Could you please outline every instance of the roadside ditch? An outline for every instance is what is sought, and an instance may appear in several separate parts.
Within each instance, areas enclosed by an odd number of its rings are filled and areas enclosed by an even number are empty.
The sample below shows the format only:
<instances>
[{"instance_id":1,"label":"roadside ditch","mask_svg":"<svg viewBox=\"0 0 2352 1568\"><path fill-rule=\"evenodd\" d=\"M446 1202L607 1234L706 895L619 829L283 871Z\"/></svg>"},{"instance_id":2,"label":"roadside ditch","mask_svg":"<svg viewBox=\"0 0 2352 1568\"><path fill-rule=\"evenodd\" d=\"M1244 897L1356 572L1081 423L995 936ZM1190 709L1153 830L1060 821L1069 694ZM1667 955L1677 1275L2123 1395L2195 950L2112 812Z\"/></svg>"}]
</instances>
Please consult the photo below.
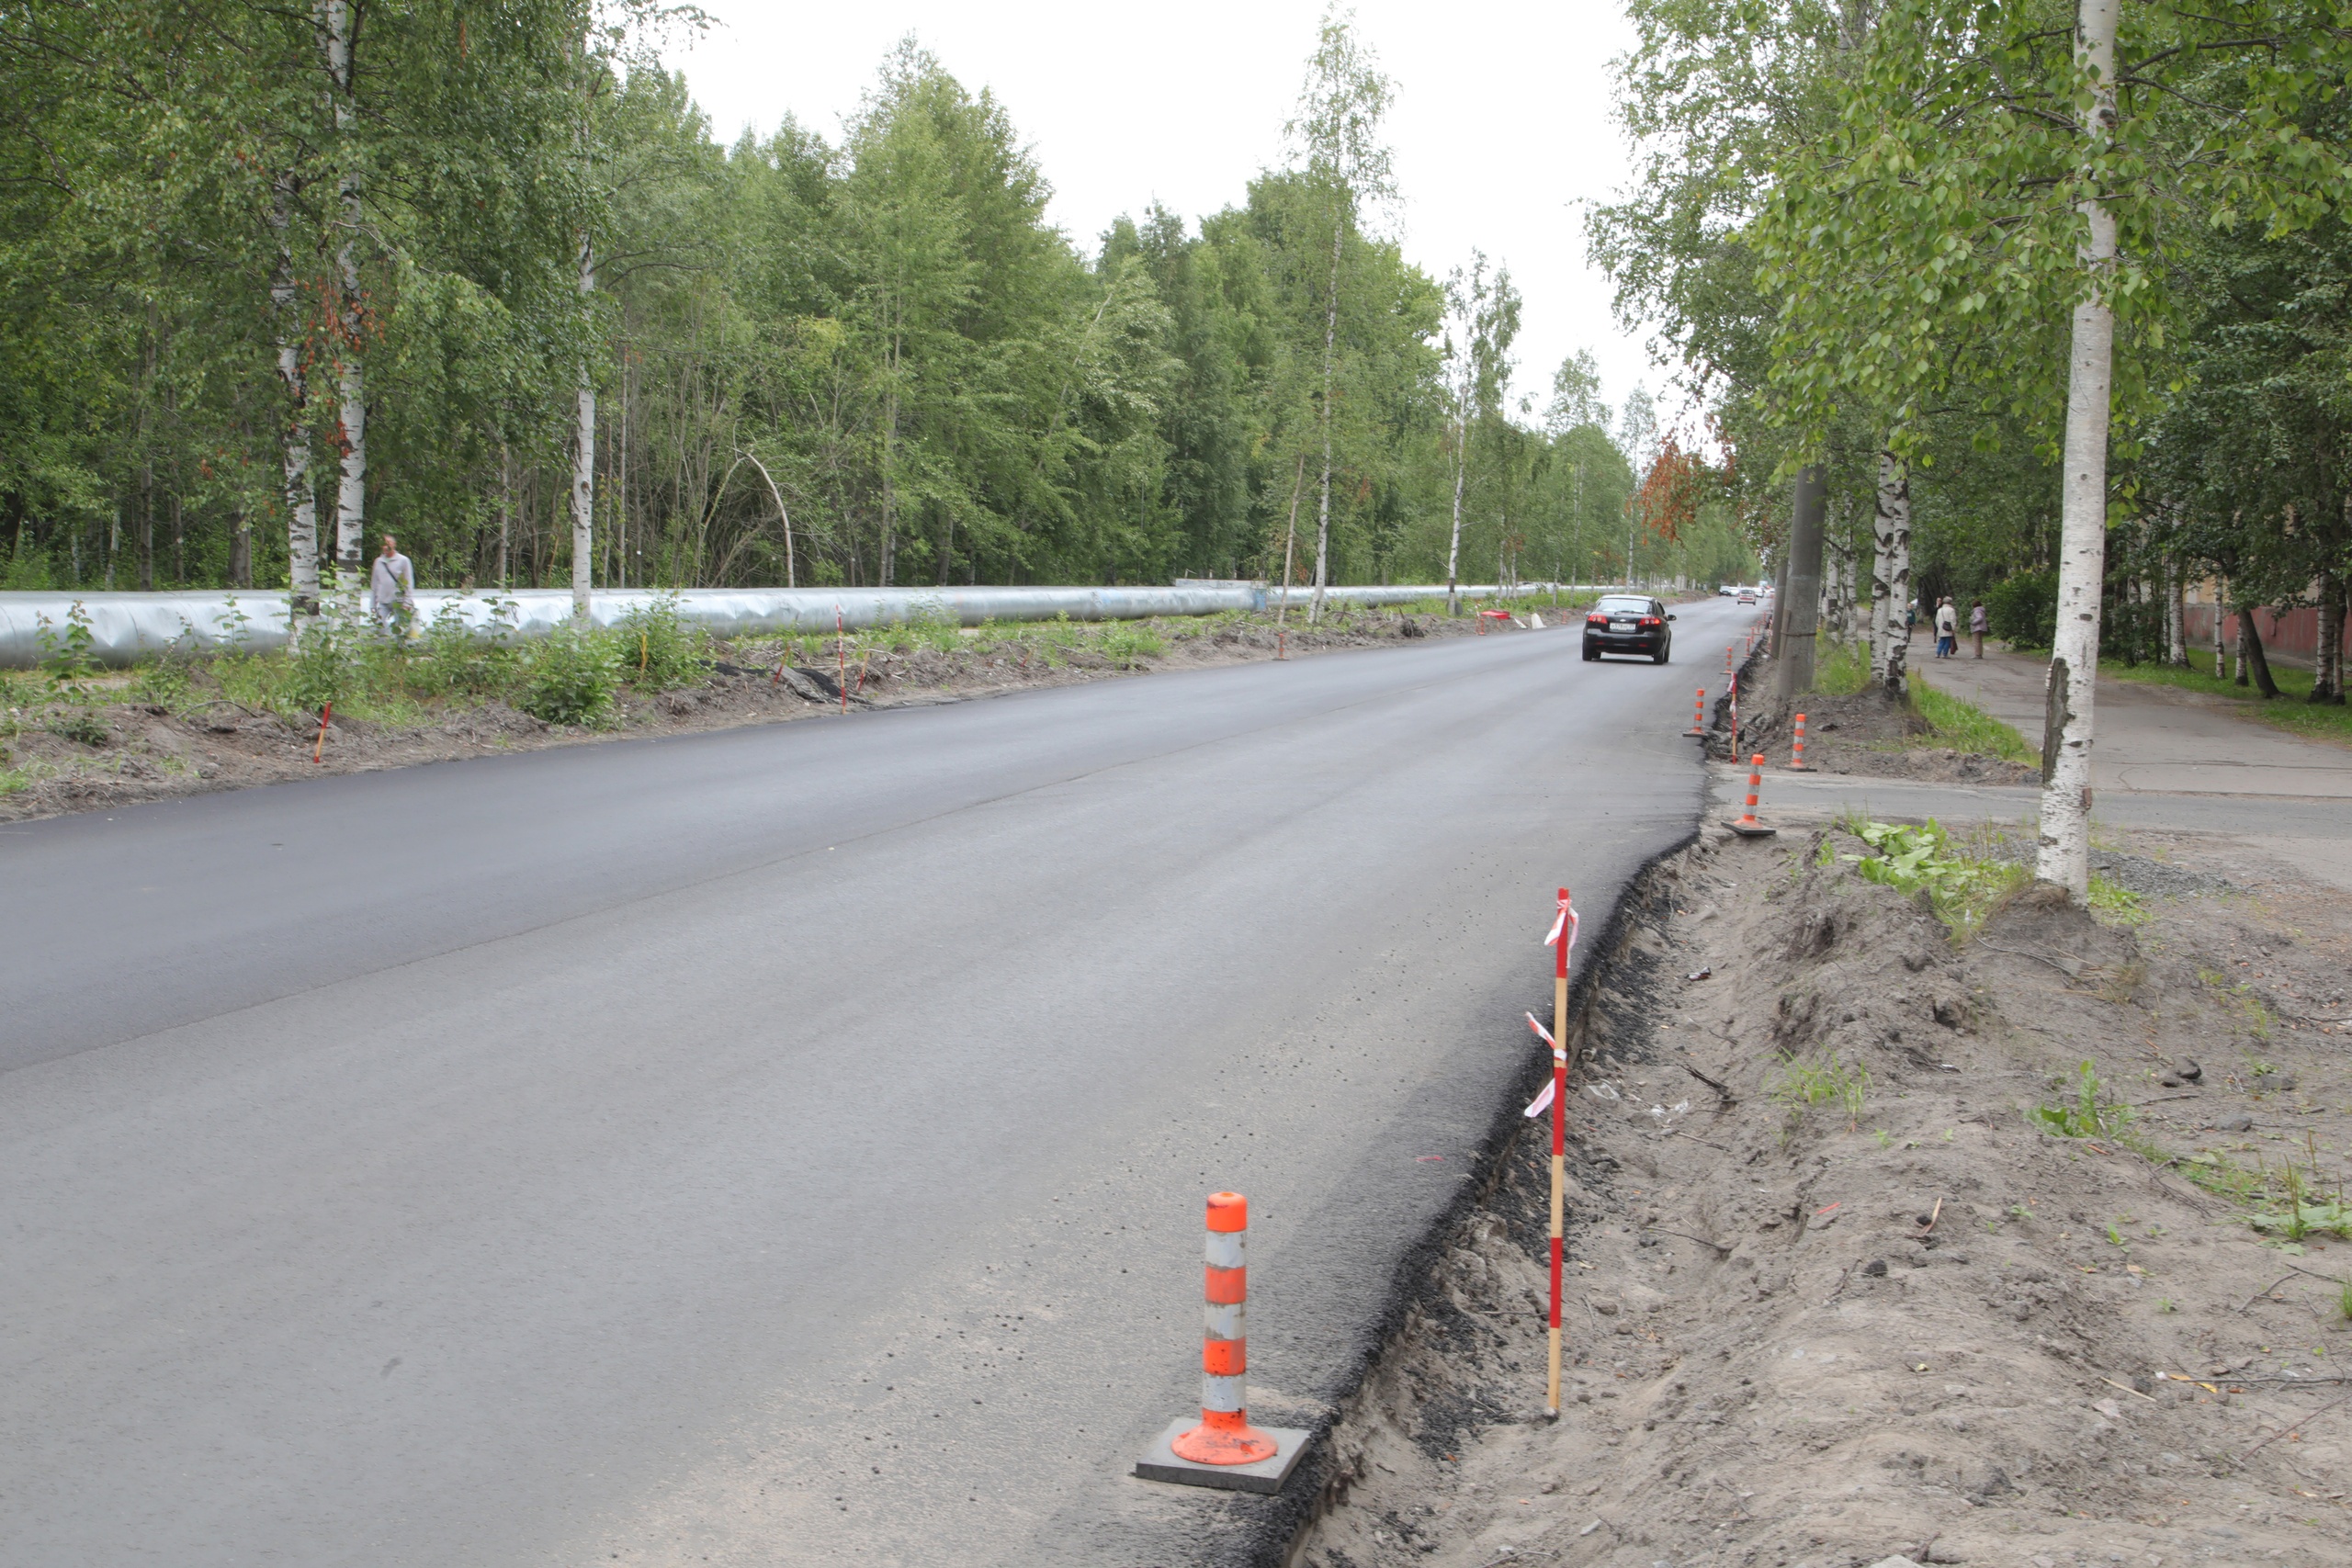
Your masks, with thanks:
<instances>
[{"instance_id":1,"label":"roadside ditch","mask_svg":"<svg viewBox=\"0 0 2352 1568\"><path fill-rule=\"evenodd\" d=\"M1480 1179L1406 1274L1387 1336L1332 1424L1289 1533L1266 1560L1307 1568L1504 1563L1854 1568L1887 1562L2030 1565L2341 1562L2352 1432L2352 1216L2345 1209L2352 920L2340 898L2282 883L2255 893L2176 848L2113 858L2128 886L2101 919L2040 900L1986 841L1938 849L1985 886L1908 891L1862 874L1879 850L1839 827L1747 842L1713 827L1639 876L1597 950L1574 1012L1566 1386L1560 1420L1543 1416L1548 1132L1507 1107Z\"/></svg>"}]
</instances>

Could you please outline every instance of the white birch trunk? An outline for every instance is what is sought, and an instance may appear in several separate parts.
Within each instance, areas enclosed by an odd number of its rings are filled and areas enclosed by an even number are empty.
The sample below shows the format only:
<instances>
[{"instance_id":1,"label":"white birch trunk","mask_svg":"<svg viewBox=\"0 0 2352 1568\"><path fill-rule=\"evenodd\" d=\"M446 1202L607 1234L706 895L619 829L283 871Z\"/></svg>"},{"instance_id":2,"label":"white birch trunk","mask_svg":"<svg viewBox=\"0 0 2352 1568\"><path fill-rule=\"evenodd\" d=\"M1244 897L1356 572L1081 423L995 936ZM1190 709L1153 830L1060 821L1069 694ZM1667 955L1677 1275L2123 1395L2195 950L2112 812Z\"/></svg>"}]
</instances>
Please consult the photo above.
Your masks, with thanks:
<instances>
[{"instance_id":1,"label":"white birch trunk","mask_svg":"<svg viewBox=\"0 0 2352 1568\"><path fill-rule=\"evenodd\" d=\"M2108 451L2111 398L2113 317L2105 291L2117 252L2116 220L2101 200L2092 197L2082 205L2088 234L2081 254L2086 295L2074 310L2062 487L2062 525L2056 629L2049 677L2048 710L2036 879L2063 889L2079 906L2087 897L2094 705L2105 547ZM2115 49L2120 0L2080 0L2077 62L2095 80L2089 152L2103 147L2116 127Z\"/></svg>"},{"instance_id":2,"label":"white birch trunk","mask_svg":"<svg viewBox=\"0 0 2352 1568\"><path fill-rule=\"evenodd\" d=\"M2222 624L2226 601L2225 581L2216 576L2211 581L2213 586L2211 637L2214 677L2218 680L2225 679L2228 673L2224 651L2224 635Z\"/></svg>"},{"instance_id":3,"label":"white birch trunk","mask_svg":"<svg viewBox=\"0 0 2352 1568\"><path fill-rule=\"evenodd\" d=\"M1452 522L1446 574L1447 587L1447 612L1450 616L1458 615L1458 564L1467 461L1466 406L1457 422L1456 480L1453 490L1452 507Z\"/></svg>"},{"instance_id":4,"label":"white birch trunk","mask_svg":"<svg viewBox=\"0 0 2352 1568\"><path fill-rule=\"evenodd\" d=\"M586 359L578 368L571 488L572 614L575 625L584 628L590 624L593 580L596 392ZM596 284L593 240L583 231L579 244L577 286L585 316Z\"/></svg>"},{"instance_id":5,"label":"white birch trunk","mask_svg":"<svg viewBox=\"0 0 2352 1568\"><path fill-rule=\"evenodd\" d=\"M1889 448L1881 451L1873 524L1874 544L1871 657L1871 682L1892 696L1905 695L1909 637L1905 615L1910 594L1910 502L1907 465Z\"/></svg>"},{"instance_id":6,"label":"white birch trunk","mask_svg":"<svg viewBox=\"0 0 2352 1568\"><path fill-rule=\"evenodd\" d=\"M2167 556L2163 563L2166 617L2166 663L2172 667L2188 669L2189 660L2185 636L2184 573L2177 558Z\"/></svg>"},{"instance_id":7,"label":"white birch trunk","mask_svg":"<svg viewBox=\"0 0 2352 1568\"><path fill-rule=\"evenodd\" d=\"M1309 617L1310 626L1318 622L1328 581L1330 494L1333 461L1332 403L1336 339L1337 294L1342 252L1342 230L1339 214L1335 212L1330 272L1327 294L1326 333L1323 366L1322 431L1323 450L1319 497L1315 587Z\"/></svg>"},{"instance_id":8,"label":"white birch trunk","mask_svg":"<svg viewBox=\"0 0 2352 1568\"><path fill-rule=\"evenodd\" d=\"M308 426L307 379L302 361L303 334L290 241L291 209L296 187L290 175L280 175L274 182L270 219L278 252L269 290L276 327L277 369L287 398L281 443L282 497L287 510L291 599L289 628L299 636L299 622L318 613L320 595L316 499L311 478L311 452Z\"/></svg>"},{"instance_id":9,"label":"white birch trunk","mask_svg":"<svg viewBox=\"0 0 2352 1568\"><path fill-rule=\"evenodd\" d=\"M339 170L337 186L344 231L336 250L337 310L336 329L341 458L336 507L335 585L338 594L356 595L360 588L366 518L366 414L363 341L366 328L356 249L363 215L359 177L350 167L349 138L355 126L351 9L346 0L324 0L320 9L322 39L330 83Z\"/></svg>"}]
</instances>

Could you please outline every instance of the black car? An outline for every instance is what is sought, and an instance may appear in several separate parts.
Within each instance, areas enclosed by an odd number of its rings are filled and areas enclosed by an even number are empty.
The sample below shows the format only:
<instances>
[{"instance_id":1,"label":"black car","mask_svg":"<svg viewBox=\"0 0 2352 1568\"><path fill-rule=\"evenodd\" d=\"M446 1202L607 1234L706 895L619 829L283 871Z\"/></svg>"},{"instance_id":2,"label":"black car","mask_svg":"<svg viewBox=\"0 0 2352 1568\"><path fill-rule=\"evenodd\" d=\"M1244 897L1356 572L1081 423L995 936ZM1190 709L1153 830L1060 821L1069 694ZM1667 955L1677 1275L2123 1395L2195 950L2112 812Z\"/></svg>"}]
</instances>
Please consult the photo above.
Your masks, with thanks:
<instances>
[{"instance_id":1,"label":"black car","mask_svg":"<svg viewBox=\"0 0 2352 1568\"><path fill-rule=\"evenodd\" d=\"M1588 661L1598 660L1603 653L1645 655L1659 665L1669 661L1671 636L1668 624L1675 619L1657 599L1634 595L1607 595L1600 598L1587 616L1583 639L1583 659Z\"/></svg>"}]
</instances>

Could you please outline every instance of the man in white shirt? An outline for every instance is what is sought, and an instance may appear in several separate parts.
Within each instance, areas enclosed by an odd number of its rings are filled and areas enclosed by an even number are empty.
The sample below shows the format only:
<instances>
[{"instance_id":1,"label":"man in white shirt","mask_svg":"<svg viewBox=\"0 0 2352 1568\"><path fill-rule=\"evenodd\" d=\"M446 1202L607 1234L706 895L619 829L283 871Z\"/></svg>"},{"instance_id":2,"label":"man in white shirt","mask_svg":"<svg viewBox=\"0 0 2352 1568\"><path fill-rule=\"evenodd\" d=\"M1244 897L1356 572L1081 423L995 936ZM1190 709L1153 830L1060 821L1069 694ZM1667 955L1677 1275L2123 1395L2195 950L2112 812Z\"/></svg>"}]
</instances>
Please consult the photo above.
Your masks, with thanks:
<instances>
[{"instance_id":1,"label":"man in white shirt","mask_svg":"<svg viewBox=\"0 0 2352 1568\"><path fill-rule=\"evenodd\" d=\"M414 614L413 592L414 588L413 564L408 558L399 552L394 536L382 535L382 548L371 570L370 594L373 615L381 628L396 636L404 633Z\"/></svg>"}]
</instances>

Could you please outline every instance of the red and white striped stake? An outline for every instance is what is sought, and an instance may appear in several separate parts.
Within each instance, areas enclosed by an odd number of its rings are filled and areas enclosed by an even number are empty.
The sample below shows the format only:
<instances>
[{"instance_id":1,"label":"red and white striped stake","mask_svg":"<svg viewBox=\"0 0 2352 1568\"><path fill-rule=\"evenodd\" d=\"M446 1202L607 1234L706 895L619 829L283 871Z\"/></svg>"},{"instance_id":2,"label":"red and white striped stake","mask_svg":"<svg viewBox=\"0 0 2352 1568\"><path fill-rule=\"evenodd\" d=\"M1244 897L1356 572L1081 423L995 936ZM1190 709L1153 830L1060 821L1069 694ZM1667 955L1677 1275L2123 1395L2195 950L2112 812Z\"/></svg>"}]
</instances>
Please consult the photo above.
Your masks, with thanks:
<instances>
[{"instance_id":1,"label":"red and white striped stake","mask_svg":"<svg viewBox=\"0 0 2352 1568\"><path fill-rule=\"evenodd\" d=\"M1568 967L1579 924L1568 888L1558 889L1557 916L1544 942L1555 949L1555 1032L1546 1032L1531 1013L1526 1017L1531 1029L1552 1053L1552 1080L1524 1113L1532 1119L1550 1108L1552 1119L1549 1277L1547 1416L1556 1419L1559 1413L1562 1353L1563 1268L1564 1260L1566 1052Z\"/></svg>"},{"instance_id":2,"label":"red and white striped stake","mask_svg":"<svg viewBox=\"0 0 2352 1568\"><path fill-rule=\"evenodd\" d=\"M1792 760L1789 770L1799 772L1811 771L1804 761L1804 738L1806 716L1804 713L1796 713L1793 719Z\"/></svg>"},{"instance_id":3,"label":"red and white striped stake","mask_svg":"<svg viewBox=\"0 0 2352 1568\"><path fill-rule=\"evenodd\" d=\"M1205 1465L1245 1465L1273 1457L1279 1449L1274 1438L1248 1425L1246 1408L1246 1259L1247 1199L1237 1192L1217 1192L1206 1199L1202 1424L1170 1440L1170 1450L1181 1459Z\"/></svg>"},{"instance_id":4,"label":"red and white striped stake","mask_svg":"<svg viewBox=\"0 0 2352 1568\"><path fill-rule=\"evenodd\" d=\"M1738 693L1737 677L1736 673L1729 678L1729 715L1731 732L1731 752L1735 760L1737 754L1740 741L1740 728L1738 716Z\"/></svg>"}]
</instances>

